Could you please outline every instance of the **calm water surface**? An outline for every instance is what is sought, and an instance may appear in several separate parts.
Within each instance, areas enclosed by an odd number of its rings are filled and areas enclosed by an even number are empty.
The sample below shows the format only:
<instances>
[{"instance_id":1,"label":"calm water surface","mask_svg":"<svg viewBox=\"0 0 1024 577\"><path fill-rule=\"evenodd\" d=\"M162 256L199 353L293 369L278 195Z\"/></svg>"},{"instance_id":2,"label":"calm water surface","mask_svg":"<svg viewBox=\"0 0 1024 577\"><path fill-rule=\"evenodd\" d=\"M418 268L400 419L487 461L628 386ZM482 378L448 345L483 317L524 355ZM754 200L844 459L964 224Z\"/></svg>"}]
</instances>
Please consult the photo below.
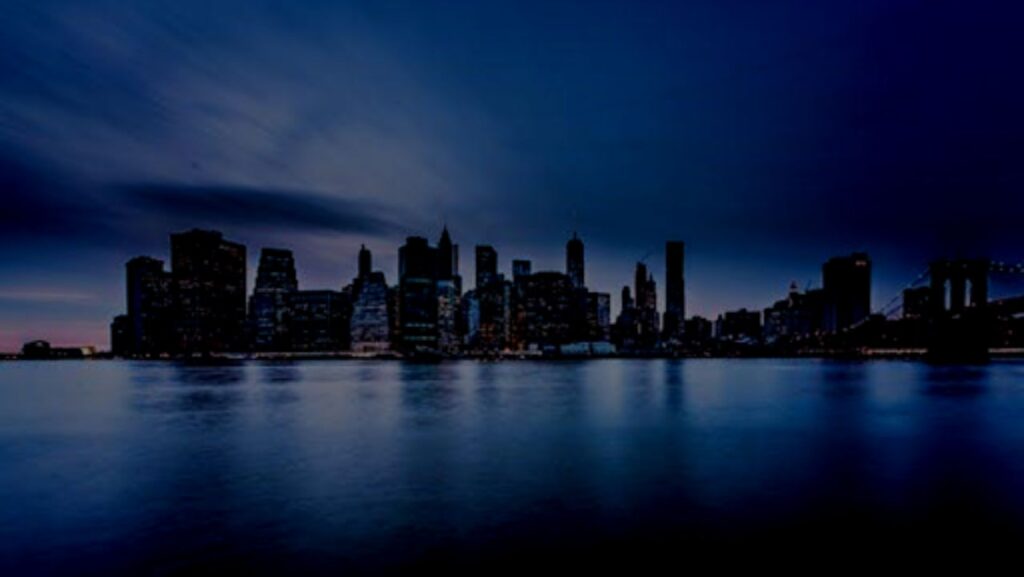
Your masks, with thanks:
<instances>
[{"instance_id":1,"label":"calm water surface","mask_svg":"<svg viewBox=\"0 0 1024 577\"><path fill-rule=\"evenodd\" d=\"M312 362L199 367L166 363L100 362L9 363L0 365L0 574L174 574L209 570L307 573L379 572L424 567L465 568L560 563L572 566L762 549L787 554L813 547L886 548L1009 545L1024 536L1024 363L1000 362L977 368L946 368L906 362L855 363L803 360L612 361L408 364L396 362Z\"/></svg>"}]
</instances>

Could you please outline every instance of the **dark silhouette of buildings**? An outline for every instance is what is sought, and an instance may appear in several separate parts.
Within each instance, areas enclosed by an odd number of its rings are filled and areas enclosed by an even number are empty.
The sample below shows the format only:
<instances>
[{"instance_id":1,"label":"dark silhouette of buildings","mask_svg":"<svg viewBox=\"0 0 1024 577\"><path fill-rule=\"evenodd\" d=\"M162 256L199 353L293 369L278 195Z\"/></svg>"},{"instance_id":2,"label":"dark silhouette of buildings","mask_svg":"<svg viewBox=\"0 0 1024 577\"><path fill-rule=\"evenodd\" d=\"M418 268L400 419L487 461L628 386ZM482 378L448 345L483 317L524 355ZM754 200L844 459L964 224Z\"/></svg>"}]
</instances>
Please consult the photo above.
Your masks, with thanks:
<instances>
[{"instance_id":1,"label":"dark silhouette of buildings","mask_svg":"<svg viewBox=\"0 0 1024 577\"><path fill-rule=\"evenodd\" d=\"M715 331L716 337L720 340L751 344L759 343L762 335L761 316L758 311L749 311L745 308L740 310L726 312L718 317Z\"/></svg>"},{"instance_id":2,"label":"dark silhouette of buildings","mask_svg":"<svg viewBox=\"0 0 1024 577\"><path fill-rule=\"evenodd\" d=\"M398 337L401 350L408 352L423 350L436 350L438 346L437 254L437 250L430 246L425 237L408 237L405 244L399 250Z\"/></svg>"},{"instance_id":3,"label":"dark silhouette of buildings","mask_svg":"<svg viewBox=\"0 0 1024 577\"><path fill-rule=\"evenodd\" d=\"M372 257L371 252L367 249L365 245L362 244L358 255L358 268L357 279L366 279L372 274Z\"/></svg>"},{"instance_id":4,"label":"dark silhouette of buildings","mask_svg":"<svg viewBox=\"0 0 1024 577\"><path fill-rule=\"evenodd\" d=\"M126 285L127 309L125 335L118 339L119 354L123 354L142 357L157 356L169 350L172 343L173 300L171 274L165 270L163 261L143 256L131 259L126 265Z\"/></svg>"},{"instance_id":5,"label":"dark silhouette of buildings","mask_svg":"<svg viewBox=\"0 0 1024 577\"><path fill-rule=\"evenodd\" d=\"M902 296L903 303L902 308L902 316L906 319L924 319L928 317L929 313L929 297L932 290L929 286L904 289Z\"/></svg>"},{"instance_id":6,"label":"dark silhouette of buildings","mask_svg":"<svg viewBox=\"0 0 1024 577\"><path fill-rule=\"evenodd\" d=\"M584 244L574 231L572 238L567 242L566 249L566 273L570 280L572 287L576 289L581 289L585 288L585 275Z\"/></svg>"},{"instance_id":7,"label":"dark silhouette of buildings","mask_svg":"<svg viewBox=\"0 0 1024 577\"><path fill-rule=\"evenodd\" d=\"M825 312L825 299L822 289L808 290L802 294L794 282L786 298L778 301L764 311L763 322L763 337L766 344L789 344L820 332L823 328Z\"/></svg>"},{"instance_id":8,"label":"dark silhouette of buildings","mask_svg":"<svg viewBox=\"0 0 1024 577\"><path fill-rule=\"evenodd\" d=\"M190 231L171 235L171 256L174 297L174 328L177 350L189 354L243 350L246 320L246 248L242 245L225 240L219 232L194 229Z\"/></svg>"},{"instance_id":9,"label":"dark silhouette of buildings","mask_svg":"<svg viewBox=\"0 0 1024 577\"><path fill-rule=\"evenodd\" d=\"M585 340L593 342L608 342L611 338L611 299L610 294L597 292L587 292L587 298L586 321L587 332Z\"/></svg>"},{"instance_id":10,"label":"dark silhouette of buildings","mask_svg":"<svg viewBox=\"0 0 1024 577\"><path fill-rule=\"evenodd\" d=\"M512 263L513 282L518 282L519 277L525 277L530 275L532 271L532 264L530 260L514 259Z\"/></svg>"},{"instance_id":11,"label":"dark silhouette of buildings","mask_svg":"<svg viewBox=\"0 0 1024 577\"><path fill-rule=\"evenodd\" d=\"M659 316L657 306L657 289L653 274L649 273L645 263L639 262L636 266L634 282L636 312L637 316L637 347L644 349L653 349L657 344L659 337Z\"/></svg>"},{"instance_id":12,"label":"dark silhouette of buildings","mask_svg":"<svg viewBox=\"0 0 1024 577\"><path fill-rule=\"evenodd\" d=\"M148 357L254 351L274 353L338 351L424 353L423 358L462 354L529 356L539 352L569 356L609 354L613 342L623 354L812 354L926 347L932 360L978 360L987 358L989 346L1024 346L1023 296L988 300L989 274L1006 269L1015 274L1024 269L982 259L938 260L902 296L902 316L892 317L899 308L871 315L871 260L865 252L831 258L822 267L822 287L801 292L794 283L786 296L760 312L744 309L722 313L714 323L700 317L685 318L684 243L670 240L665 247L666 310L659 312L656 281L644 262L637 263L632 286L623 286L619 316L611 323L611 296L585 286L584 244L575 233L566 245L566 272L533 272L530 260L513 259L511 281L499 272L497 250L487 245L476 246L476 286L463 295L457 246L445 225L434 248L424 237L410 236L398 252L398 284L389 287L383 272L373 270L372 254L364 245L359 249L357 276L340 290L300 290L294 255L288 249L262 248L251 296L246 297L246 248L215 231L193 230L171 235L171 269L167 272L161 259L136 257L125 264L126 311L111 321L111 346L117 356ZM46 352L41 343L28 343L23 358L80 354ZM927 277L929 286L914 286Z\"/></svg>"},{"instance_id":13,"label":"dark silhouette of buildings","mask_svg":"<svg viewBox=\"0 0 1024 577\"><path fill-rule=\"evenodd\" d=\"M290 350L304 352L323 352L344 350L349 348L349 327L351 311L351 305L348 295L340 291L326 290L299 290L291 294L291 314L288 331L291 339Z\"/></svg>"},{"instance_id":14,"label":"dark silhouette of buildings","mask_svg":"<svg viewBox=\"0 0 1024 577\"><path fill-rule=\"evenodd\" d=\"M459 331L459 318L462 287L461 277L458 271L458 246L452 243L447 226L445 226L438 243L437 254L437 305L438 347L442 352L453 353L459 350L461 342Z\"/></svg>"},{"instance_id":15,"label":"dark silhouette of buildings","mask_svg":"<svg viewBox=\"0 0 1024 577\"><path fill-rule=\"evenodd\" d=\"M537 272L526 278L524 288L524 344L527 349L550 350L570 342L570 309L573 290L569 276L558 272Z\"/></svg>"},{"instance_id":16,"label":"dark silhouette of buildings","mask_svg":"<svg viewBox=\"0 0 1024 577\"><path fill-rule=\"evenodd\" d=\"M265 248L261 250L254 290L249 302L249 312L252 330L252 345L254 349L264 351L286 351L291 345L291 338L289 332L292 310L292 297L298 289L298 283L293 254L290 250L270 248Z\"/></svg>"},{"instance_id":17,"label":"dark silhouette of buildings","mask_svg":"<svg viewBox=\"0 0 1024 577\"><path fill-rule=\"evenodd\" d=\"M391 324L389 301L389 291L384 273L379 271L372 271L371 252L363 245L359 253L359 276L353 281L350 291L352 302L352 310L350 322L350 341L352 350L359 352L383 352L391 349Z\"/></svg>"},{"instance_id":18,"label":"dark silhouette of buildings","mask_svg":"<svg viewBox=\"0 0 1024 577\"><path fill-rule=\"evenodd\" d=\"M680 340L685 329L684 322L686 317L684 267L684 243L680 241L670 241L666 243L665 256L666 260L665 277L665 287L666 297L663 327L664 337L666 341Z\"/></svg>"},{"instance_id":19,"label":"dark silhouette of buildings","mask_svg":"<svg viewBox=\"0 0 1024 577\"><path fill-rule=\"evenodd\" d=\"M475 286L478 290L491 284L497 278L497 253L495 249L488 245L477 245L475 248Z\"/></svg>"},{"instance_id":20,"label":"dark silhouette of buildings","mask_svg":"<svg viewBox=\"0 0 1024 577\"><path fill-rule=\"evenodd\" d=\"M866 253L855 253L849 256L831 258L822 266L822 276L824 295L826 302L824 325L825 330L833 333L847 329L867 319L871 312L871 261Z\"/></svg>"}]
</instances>

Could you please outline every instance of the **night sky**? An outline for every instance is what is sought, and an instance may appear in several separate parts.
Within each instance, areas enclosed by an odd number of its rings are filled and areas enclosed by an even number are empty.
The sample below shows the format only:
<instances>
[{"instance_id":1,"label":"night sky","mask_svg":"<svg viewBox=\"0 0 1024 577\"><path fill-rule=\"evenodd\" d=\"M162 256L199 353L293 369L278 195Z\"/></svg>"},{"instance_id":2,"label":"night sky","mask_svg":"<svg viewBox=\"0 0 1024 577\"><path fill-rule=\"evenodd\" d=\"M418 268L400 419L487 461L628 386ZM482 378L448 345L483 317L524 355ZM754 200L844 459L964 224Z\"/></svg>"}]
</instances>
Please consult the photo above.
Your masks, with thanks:
<instances>
[{"instance_id":1,"label":"night sky","mask_svg":"<svg viewBox=\"0 0 1024 577\"><path fill-rule=\"evenodd\" d=\"M461 247L463 277L472 278L472 245L494 243L506 274L512 258L533 258L535 270L564 267L564 243L575 226L586 242L588 285L615 295L645 255L663 290L663 241L686 240L689 312L712 316L726 308L762 308L785 294L790 281L819 283L821 261L838 254L867 249L875 262L875 305L883 304L937 255L987 256L1017 262L1024 252L1024 2L852 1L512 2L95 1L0 0L0 350L17 349L27 338L107 346L109 320L124 309L124 261L140 253L168 259L168 233L197 226L216 228L249 247L251 276L262 245L292 248L304 288L339 288L354 276L357 246L365 241L390 282L396 281L396 247L411 233L436 240L444 221Z\"/></svg>"}]
</instances>

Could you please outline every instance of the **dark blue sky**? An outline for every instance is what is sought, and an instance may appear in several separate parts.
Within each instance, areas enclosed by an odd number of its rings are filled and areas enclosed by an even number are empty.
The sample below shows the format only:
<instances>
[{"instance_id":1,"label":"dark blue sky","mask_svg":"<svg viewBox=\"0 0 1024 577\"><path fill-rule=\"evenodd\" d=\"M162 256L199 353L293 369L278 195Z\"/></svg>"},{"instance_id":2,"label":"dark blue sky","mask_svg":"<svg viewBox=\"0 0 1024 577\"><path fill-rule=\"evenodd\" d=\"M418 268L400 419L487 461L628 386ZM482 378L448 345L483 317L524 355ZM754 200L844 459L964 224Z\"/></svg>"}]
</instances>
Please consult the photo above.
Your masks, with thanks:
<instances>
[{"instance_id":1,"label":"dark blue sky","mask_svg":"<svg viewBox=\"0 0 1024 577\"><path fill-rule=\"evenodd\" d=\"M1024 259L1024 73L1024 10L1018 2L881 1L505 2L259 2L195 1L69 2L0 0L0 259L0 349L16 348L27 338L106 344L108 319L123 308L123 261L138 253L167 258L167 233L194 226L215 227L250 246L252 266L262 245L294 248L304 287L339 287L353 276L358 243L367 242L392 281L397 247L406 234L437 235L445 219L462 248L464 276L472 275L472 244L496 244L506 272L512 257L534 258L536 268L561 268L563 246L575 222L587 244L589 285L616 293L645 254L660 279L663 241L685 239L690 311L711 316L724 308L765 306L784 294L790 281L818 282L820 262L834 254L868 249L876 264L875 300L879 305L919 272L929 258L946 254L982 254L1013 261Z\"/></svg>"}]
</instances>

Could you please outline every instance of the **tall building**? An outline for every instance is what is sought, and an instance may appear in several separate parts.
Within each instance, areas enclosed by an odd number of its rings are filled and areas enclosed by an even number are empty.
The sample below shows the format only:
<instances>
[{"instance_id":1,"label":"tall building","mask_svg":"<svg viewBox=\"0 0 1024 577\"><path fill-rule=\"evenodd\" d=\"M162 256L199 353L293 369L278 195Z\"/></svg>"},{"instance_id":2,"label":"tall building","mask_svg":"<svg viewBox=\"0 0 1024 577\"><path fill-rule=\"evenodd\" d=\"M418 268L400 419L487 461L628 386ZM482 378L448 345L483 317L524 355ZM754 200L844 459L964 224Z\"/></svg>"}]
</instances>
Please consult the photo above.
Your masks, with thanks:
<instances>
[{"instance_id":1,"label":"tall building","mask_svg":"<svg viewBox=\"0 0 1024 577\"><path fill-rule=\"evenodd\" d=\"M572 285L567 275L556 272L537 272L526 278L524 289L524 305L525 312L524 343L527 348L541 349L559 346L570 342L570 313L572 290Z\"/></svg>"},{"instance_id":2,"label":"tall building","mask_svg":"<svg viewBox=\"0 0 1024 577\"><path fill-rule=\"evenodd\" d=\"M615 324L613 332L613 342L620 348L624 350L630 350L636 348L639 331L638 315L635 301L631 293L629 285L622 287L621 294L621 303L620 312Z\"/></svg>"},{"instance_id":3,"label":"tall building","mask_svg":"<svg viewBox=\"0 0 1024 577\"><path fill-rule=\"evenodd\" d=\"M587 334L587 340L592 341L609 341L611 337L611 324L610 315L611 299L610 294L597 292L587 292L587 313L586 318Z\"/></svg>"},{"instance_id":4,"label":"tall building","mask_svg":"<svg viewBox=\"0 0 1024 577\"><path fill-rule=\"evenodd\" d=\"M490 282L475 291L479 317L476 341L476 348L488 351L500 351L506 347L509 330L510 316L509 298L511 286L505 282L503 275L496 275Z\"/></svg>"},{"instance_id":5,"label":"tall building","mask_svg":"<svg viewBox=\"0 0 1024 577\"><path fill-rule=\"evenodd\" d=\"M638 262L636 266L634 282L635 286L637 323L638 325L637 346L646 349L654 348L657 343L659 334L659 318L657 306L657 295L656 282L644 263Z\"/></svg>"},{"instance_id":6,"label":"tall building","mask_svg":"<svg viewBox=\"0 0 1024 577\"><path fill-rule=\"evenodd\" d=\"M365 245L362 244L358 255L358 279L366 279L372 274L372 257L371 252L367 249Z\"/></svg>"},{"instance_id":7,"label":"tall building","mask_svg":"<svg viewBox=\"0 0 1024 577\"><path fill-rule=\"evenodd\" d=\"M270 351L284 351L290 349L291 341L288 333L291 309L291 295L298 290L298 284L293 254L290 250L270 248L265 248L261 251L254 290L249 302L249 313L252 330L252 343L255 350Z\"/></svg>"},{"instance_id":8,"label":"tall building","mask_svg":"<svg viewBox=\"0 0 1024 577\"><path fill-rule=\"evenodd\" d=\"M585 275L584 244L574 231L572 239L567 242L566 249L566 272L574 289L581 289L585 287Z\"/></svg>"},{"instance_id":9,"label":"tall building","mask_svg":"<svg viewBox=\"0 0 1024 577\"><path fill-rule=\"evenodd\" d=\"M498 258L497 253L494 248L488 245L476 245L475 251L476 283L475 288L479 290L497 279L497 264Z\"/></svg>"},{"instance_id":10,"label":"tall building","mask_svg":"<svg viewBox=\"0 0 1024 577\"><path fill-rule=\"evenodd\" d=\"M388 298L389 289L383 272L378 271L370 273L359 282L353 285L357 288L353 292L353 308L350 321L350 330L351 350L359 352L382 352L390 349L390 328Z\"/></svg>"},{"instance_id":11,"label":"tall building","mask_svg":"<svg viewBox=\"0 0 1024 577\"><path fill-rule=\"evenodd\" d=\"M871 305L871 262L867 253L855 253L848 256L830 258L822 267L823 288L826 301L824 329L830 332L838 332L848 328L864 320L870 315Z\"/></svg>"},{"instance_id":12,"label":"tall building","mask_svg":"<svg viewBox=\"0 0 1024 577\"><path fill-rule=\"evenodd\" d=\"M452 243L447 227L445 225L438 243L437 252L437 311L438 347L442 352L451 353L457 352L460 344L459 325L461 290L461 277L458 271L458 246Z\"/></svg>"},{"instance_id":13,"label":"tall building","mask_svg":"<svg viewBox=\"0 0 1024 577\"><path fill-rule=\"evenodd\" d=\"M148 257L142 256L131 259L126 265L126 290L127 310L125 331L115 351L126 356L153 356L170 351L172 344L172 285L170 273L165 271L163 261Z\"/></svg>"},{"instance_id":14,"label":"tall building","mask_svg":"<svg viewBox=\"0 0 1024 577\"><path fill-rule=\"evenodd\" d=\"M436 350L438 346L437 252L424 237L408 237L406 243L399 250L399 275L398 314L400 349L410 352L420 350Z\"/></svg>"},{"instance_id":15,"label":"tall building","mask_svg":"<svg viewBox=\"0 0 1024 577\"><path fill-rule=\"evenodd\" d=\"M685 312L684 245L683 241L668 241L666 245L665 255L666 259L666 270L665 287L666 295L663 329L666 340L679 340L684 332Z\"/></svg>"},{"instance_id":16,"label":"tall building","mask_svg":"<svg viewBox=\"0 0 1024 577\"><path fill-rule=\"evenodd\" d=\"M200 353L241 350L244 345L244 330L246 322L246 249L244 245L225 240L220 232L194 229L190 231L171 235L172 289L174 293L174 328L176 348L185 353Z\"/></svg>"},{"instance_id":17,"label":"tall building","mask_svg":"<svg viewBox=\"0 0 1024 577\"><path fill-rule=\"evenodd\" d=\"M437 248L437 276L438 280L453 280L459 278L458 270L459 266L458 245L452 243L447 226L444 226Z\"/></svg>"}]
</instances>

